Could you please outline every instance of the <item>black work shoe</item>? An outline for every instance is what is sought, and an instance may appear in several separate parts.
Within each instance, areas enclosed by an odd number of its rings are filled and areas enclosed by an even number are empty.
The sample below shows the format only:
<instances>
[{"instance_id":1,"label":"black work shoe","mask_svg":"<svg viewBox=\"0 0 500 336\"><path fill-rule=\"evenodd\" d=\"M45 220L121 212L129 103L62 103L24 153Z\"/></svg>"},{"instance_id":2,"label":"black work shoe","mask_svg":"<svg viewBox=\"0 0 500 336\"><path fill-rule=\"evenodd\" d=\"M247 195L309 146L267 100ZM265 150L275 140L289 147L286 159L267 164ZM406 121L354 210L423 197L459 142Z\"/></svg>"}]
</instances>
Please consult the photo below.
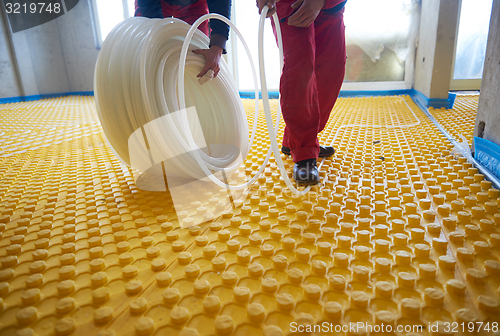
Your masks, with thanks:
<instances>
[{"instance_id":1,"label":"black work shoe","mask_svg":"<svg viewBox=\"0 0 500 336\"><path fill-rule=\"evenodd\" d=\"M328 157L332 156L335 152L334 148L329 146L320 146L319 157ZM283 146L282 146L281 150L283 154L287 155L291 155L291 151L290 148Z\"/></svg>"},{"instance_id":2,"label":"black work shoe","mask_svg":"<svg viewBox=\"0 0 500 336\"><path fill-rule=\"evenodd\" d=\"M333 147L329 146L320 146L319 157L329 157L334 155L335 151L335 150Z\"/></svg>"},{"instance_id":3,"label":"black work shoe","mask_svg":"<svg viewBox=\"0 0 500 336\"><path fill-rule=\"evenodd\" d=\"M315 184L319 183L319 173L317 167L316 159L309 159L296 162L293 169L293 176L297 183L302 184Z\"/></svg>"}]
</instances>

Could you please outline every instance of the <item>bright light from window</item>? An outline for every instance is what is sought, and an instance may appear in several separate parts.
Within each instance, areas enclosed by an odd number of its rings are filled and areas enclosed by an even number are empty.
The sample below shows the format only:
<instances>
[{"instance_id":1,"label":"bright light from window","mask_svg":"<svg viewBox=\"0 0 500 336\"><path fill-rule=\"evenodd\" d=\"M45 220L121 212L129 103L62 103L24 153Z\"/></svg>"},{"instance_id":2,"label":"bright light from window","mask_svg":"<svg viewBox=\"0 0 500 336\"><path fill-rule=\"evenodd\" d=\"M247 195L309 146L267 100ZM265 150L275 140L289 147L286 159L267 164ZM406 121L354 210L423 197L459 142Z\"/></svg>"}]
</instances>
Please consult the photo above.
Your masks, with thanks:
<instances>
[{"instance_id":1,"label":"bright light from window","mask_svg":"<svg viewBox=\"0 0 500 336\"><path fill-rule=\"evenodd\" d=\"M109 33L115 26L126 18L134 16L135 12L135 0L93 0L95 6L98 23L98 27L100 36L99 44L103 44L102 43L105 39ZM124 3L127 5L128 17L125 17L124 8Z\"/></svg>"},{"instance_id":2,"label":"bright light from window","mask_svg":"<svg viewBox=\"0 0 500 336\"><path fill-rule=\"evenodd\" d=\"M408 55L409 37L414 29L418 26L418 6L414 0L348 0L345 7L344 19L346 30L347 59L345 81L350 82L404 81L405 76L405 63Z\"/></svg>"},{"instance_id":3,"label":"bright light from window","mask_svg":"<svg viewBox=\"0 0 500 336\"><path fill-rule=\"evenodd\" d=\"M417 26L417 21L411 19L418 18L417 4L416 0L348 0L345 7L344 19L346 27L347 61L346 81L359 82L384 81L404 81L405 62L408 54L408 43L410 34ZM258 62L258 29L259 15L254 1L232 1L235 8L235 23L244 36L251 50L254 61ZM280 70L278 53L269 18L266 22L264 47L265 51L266 71L269 90L277 90L279 86ZM239 89L245 91L253 89L253 81L249 65L244 53L243 45L238 40L237 51Z\"/></svg>"},{"instance_id":4,"label":"bright light from window","mask_svg":"<svg viewBox=\"0 0 500 336\"><path fill-rule=\"evenodd\" d=\"M357 44L371 58L373 62L380 58L380 54L385 47L395 51L399 58L406 59L408 37L410 26L411 4L412 0L385 0L381 1L365 0L348 0L345 7L344 21L346 28L346 33L347 43Z\"/></svg>"},{"instance_id":5,"label":"bright light from window","mask_svg":"<svg viewBox=\"0 0 500 336\"><path fill-rule=\"evenodd\" d=\"M482 78L486 49L487 40L492 6L492 0L484 0L480 1L474 0L462 0L462 5L460 19L455 62L454 79L478 79Z\"/></svg>"},{"instance_id":6,"label":"bright light from window","mask_svg":"<svg viewBox=\"0 0 500 336\"><path fill-rule=\"evenodd\" d=\"M97 7L101 40L104 41L106 37L109 33L119 22L123 21L124 17L123 10L123 5L121 0L95 0Z\"/></svg>"},{"instance_id":7,"label":"bright light from window","mask_svg":"<svg viewBox=\"0 0 500 336\"><path fill-rule=\"evenodd\" d=\"M260 17L255 1L233 1L233 6L235 6L235 16L234 20L238 29L242 34L251 52L253 60L258 72L258 26ZM279 86L280 72L280 66L279 53L270 22L270 19L266 19L266 24L264 30L264 42L265 64L267 84L269 90L278 90ZM254 83L250 65L244 47L238 38L237 47L237 53L239 88L240 91L250 91L254 90Z\"/></svg>"},{"instance_id":8,"label":"bright light from window","mask_svg":"<svg viewBox=\"0 0 500 336\"><path fill-rule=\"evenodd\" d=\"M127 0L128 8L128 12L130 17L133 17L135 13L135 1L133 0Z\"/></svg>"}]
</instances>

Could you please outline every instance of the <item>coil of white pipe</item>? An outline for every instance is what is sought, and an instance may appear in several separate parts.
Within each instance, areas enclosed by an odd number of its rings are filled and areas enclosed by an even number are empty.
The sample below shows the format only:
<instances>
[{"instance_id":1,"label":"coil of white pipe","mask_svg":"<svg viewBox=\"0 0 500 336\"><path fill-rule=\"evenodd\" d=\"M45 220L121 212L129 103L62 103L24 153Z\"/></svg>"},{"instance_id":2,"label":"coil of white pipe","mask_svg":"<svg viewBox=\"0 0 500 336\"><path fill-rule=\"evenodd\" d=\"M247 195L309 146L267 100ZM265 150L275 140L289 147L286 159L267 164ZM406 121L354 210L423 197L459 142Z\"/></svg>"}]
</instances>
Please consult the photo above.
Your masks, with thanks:
<instances>
[{"instance_id":1,"label":"coil of white pipe","mask_svg":"<svg viewBox=\"0 0 500 336\"><path fill-rule=\"evenodd\" d=\"M196 75L204 66L204 58L191 52L186 56L186 63L182 67L186 71L185 101L182 105L195 106L200 125L203 131L203 136L208 148L198 149L202 146L189 146L186 136L191 130L186 113L172 113L183 109L177 98L177 78L181 48L185 37L191 27L186 23L177 19L161 19L131 18L124 21L112 30L103 44L97 63L95 73L95 95L98 114L105 136L114 152L126 165L137 169L131 159L131 155L142 155L146 160L152 153L132 153L129 147L129 138L138 130L151 130L150 126L159 120L157 125L163 128L147 137L147 149L156 149L156 157L173 158L164 161L166 172L187 178L200 179L206 175L194 158L193 151L203 161L203 167L210 173L224 169L229 174L240 166L251 147L257 125L255 121L250 141L246 115L234 81L225 62L221 59L219 76L202 86L198 83ZM209 39L199 30L193 32L193 38L189 45L189 50L208 47ZM210 144L227 144L232 146L210 148ZM180 152L189 154L179 156Z\"/></svg>"}]
</instances>

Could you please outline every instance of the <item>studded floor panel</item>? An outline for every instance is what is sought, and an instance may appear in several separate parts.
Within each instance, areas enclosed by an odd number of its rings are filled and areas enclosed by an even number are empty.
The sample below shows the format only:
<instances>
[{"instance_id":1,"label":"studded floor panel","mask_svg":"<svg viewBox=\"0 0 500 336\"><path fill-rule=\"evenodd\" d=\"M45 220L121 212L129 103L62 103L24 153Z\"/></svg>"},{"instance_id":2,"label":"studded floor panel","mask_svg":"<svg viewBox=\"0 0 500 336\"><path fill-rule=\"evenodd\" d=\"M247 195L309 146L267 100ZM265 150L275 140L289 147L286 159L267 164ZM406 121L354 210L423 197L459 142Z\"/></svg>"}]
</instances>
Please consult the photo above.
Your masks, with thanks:
<instances>
[{"instance_id":1,"label":"studded floor panel","mask_svg":"<svg viewBox=\"0 0 500 336\"><path fill-rule=\"evenodd\" d=\"M73 97L0 105L0 335L130 335L207 336L211 335L268 336L287 335L306 330L318 335L401 335L498 334L500 271L500 193L465 159L450 156L451 145L408 96L338 99L326 129L319 135L321 144L333 144L337 154L321 163L322 183L300 198L290 194L272 158L265 172L247 192L247 197L216 219L182 229L168 193L139 191L128 168L121 164L107 144L99 126L93 97ZM258 138L244 166L235 174L251 176L263 161L269 143L261 117ZM471 129L472 102L456 104L467 118L460 119L440 113L452 128ZM201 214L216 203L225 191L212 195L208 204L196 204L196 189L192 200ZM254 103L245 99L245 107L250 116ZM283 155L290 173L294 163ZM183 220L200 213L183 213Z\"/></svg>"},{"instance_id":2,"label":"studded floor panel","mask_svg":"<svg viewBox=\"0 0 500 336\"><path fill-rule=\"evenodd\" d=\"M430 108L429 111L454 139L462 142L460 135L463 135L467 140L470 146L472 140L478 104L479 94L471 94L469 95L459 95L456 97L454 105L452 109L436 109Z\"/></svg>"}]
</instances>

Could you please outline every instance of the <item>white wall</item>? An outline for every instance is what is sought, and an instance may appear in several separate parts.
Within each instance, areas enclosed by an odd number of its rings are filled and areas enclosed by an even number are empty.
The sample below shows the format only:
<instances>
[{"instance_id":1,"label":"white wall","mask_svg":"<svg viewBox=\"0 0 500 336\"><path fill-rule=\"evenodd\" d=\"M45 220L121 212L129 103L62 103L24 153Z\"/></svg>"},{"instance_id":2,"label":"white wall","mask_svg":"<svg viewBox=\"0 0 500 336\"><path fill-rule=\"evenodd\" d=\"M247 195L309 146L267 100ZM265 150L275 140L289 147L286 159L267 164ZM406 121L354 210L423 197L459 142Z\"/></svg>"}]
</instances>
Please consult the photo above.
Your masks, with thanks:
<instances>
[{"instance_id":1,"label":"white wall","mask_svg":"<svg viewBox=\"0 0 500 336\"><path fill-rule=\"evenodd\" d=\"M96 42L94 38L94 31L89 3L90 0L80 0L77 6L69 12L56 20L59 31L61 44L66 68L69 87L69 91L93 91L93 84L94 70L99 50L96 47Z\"/></svg>"},{"instance_id":2,"label":"white wall","mask_svg":"<svg viewBox=\"0 0 500 336\"><path fill-rule=\"evenodd\" d=\"M98 52L95 43L90 9L88 0L81 0L74 8L64 15L54 20L33 28L12 34L13 50L9 50L8 35L5 29L5 22L1 16L0 53L0 98L4 97L21 96L23 91L18 88L18 82L20 82L25 95L30 95L93 90L93 74ZM16 82L15 64L10 55L16 58L20 77Z\"/></svg>"},{"instance_id":3,"label":"white wall","mask_svg":"<svg viewBox=\"0 0 500 336\"><path fill-rule=\"evenodd\" d=\"M1 15L0 20L2 20L0 23L0 97L5 96L19 96L19 91L18 86L16 80L16 76L10 51L7 32L5 29L4 22Z\"/></svg>"}]
</instances>

